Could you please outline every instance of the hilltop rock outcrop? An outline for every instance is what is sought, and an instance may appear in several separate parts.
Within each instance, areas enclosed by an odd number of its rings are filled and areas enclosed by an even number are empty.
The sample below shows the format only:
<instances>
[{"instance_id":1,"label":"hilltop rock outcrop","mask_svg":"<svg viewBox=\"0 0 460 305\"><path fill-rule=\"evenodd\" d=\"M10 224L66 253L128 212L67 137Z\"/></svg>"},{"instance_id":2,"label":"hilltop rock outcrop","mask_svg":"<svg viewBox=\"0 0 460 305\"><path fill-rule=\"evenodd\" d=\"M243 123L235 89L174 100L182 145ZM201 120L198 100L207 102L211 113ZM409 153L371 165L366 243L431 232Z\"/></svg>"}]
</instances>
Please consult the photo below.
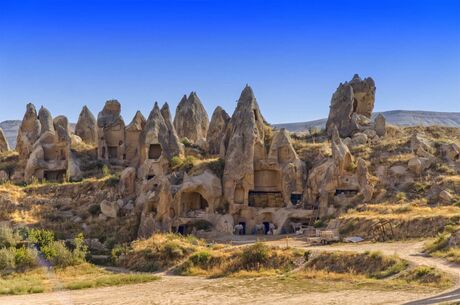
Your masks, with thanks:
<instances>
[{"instance_id":1,"label":"hilltop rock outcrop","mask_svg":"<svg viewBox=\"0 0 460 305\"><path fill-rule=\"evenodd\" d=\"M99 112L97 120L98 132L98 159L105 160L115 163L119 163L123 161L124 150L125 146L125 124L120 114L121 110L121 104L116 100L108 100L105 104L103 110Z\"/></svg>"},{"instance_id":2,"label":"hilltop rock outcrop","mask_svg":"<svg viewBox=\"0 0 460 305\"><path fill-rule=\"evenodd\" d=\"M231 118L228 124L221 151L225 159L225 165L223 179L224 195L229 203L248 203L248 194L249 190L254 189L254 169L255 159L264 159L265 150L264 147L264 131L265 123L253 92L252 88L247 85L242 92L238 101L236 109Z\"/></svg>"},{"instance_id":3,"label":"hilltop rock outcrop","mask_svg":"<svg viewBox=\"0 0 460 305\"><path fill-rule=\"evenodd\" d=\"M184 95L177 107L174 122L174 126L179 137L182 138L186 138L196 144L201 146L205 144L209 123L208 116L205 109L196 93L197 92L191 92L188 98Z\"/></svg>"},{"instance_id":4,"label":"hilltop rock outcrop","mask_svg":"<svg viewBox=\"0 0 460 305\"><path fill-rule=\"evenodd\" d=\"M10 150L8 142L4 133L2 129L0 127L0 153L5 152Z\"/></svg>"},{"instance_id":5,"label":"hilltop rock outcrop","mask_svg":"<svg viewBox=\"0 0 460 305\"><path fill-rule=\"evenodd\" d=\"M83 142L87 144L94 145L97 143L97 125L96 120L94 116L86 105L82 109L75 127L75 134L81 138Z\"/></svg>"},{"instance_id":6,"label":"hilltop rock outcrop","mask_svg":"<svg viewBox=\"0 0 460 305\"><path fill-rule=\"evenodd\" d=\"M367 125L371 116L374 107L376 86L372 78L366 78L363 80L356 74L350 82L341 83L332 97L331 102L329 116L326 124L326 128L328 135L332 135L332 125L336 126L341 137L349 137L363 125Z\"/></svg>"},{"instance_id":7,"label":"hilltop rock outcrop","mask_svg":"<svg viewBox=\"0 0 460 305\"><path fill-rule=\"evenodd\" d=\"M41 135L46 132L54 132L54 128L53 119L50 112L46 108L42 106L39 111L38 114L38 118L40 122L41 127L41 131L40 133Z\"/></svg>"},{"instance_id":8,"label":"hilltop rock outcrop","mask_svg":"<svg viewBox=\"0 0 460 305\"><path fill-rule=\"evenodd\" d=\"M20 126L18 133L17 139L16 150L19 154L19 159L24 161L28 159L29 156L32 152L32 148L34 144L38 139L40 135L41 131L41 125L38 119L37 113L34 105L30 103L26 107L26 112Z\"/></svg>"},{"instance_id":9,"label":"hilltop rock outcrop","mask_svg":"<svg viewBox=\"0 0 460 305\"><path fill-rule=\"evenodd\" d=\"M169 161L172 157L183 155L183 145L179 142L178 138L174 136L175 133L172 125L167 123L164 118L156 101L147 121L143 131L140 137L140 153L141 175L145 177L161 175L165 174L169 165Z\"/></svg>"},{"instance_id":10,"label":"hilltop rock outcrop","mask_svg":"<svg viewBox=\"0 0 460 305\"><path fill-rule=\"evenodd\" d=\"M144 117L140 111L137 111L131 122L125 129L125 151L124 158L128 165L133 167L137 167L139 163L140 159L140 139L141 135L146 123L146 121Z\"/></svg>"},{"instance_id":11,"label":"hilltop rock outcrop","mask_svg":"<svg viewBox=\"0 0 460 305\"><path fill-rule=\"evenodd\" d=\"M225 112L226 111L219 106L217 106L212 115L207 134L207 140L208 152L211 154L219 154L223 135L224 135L227 125L230 119L229 115Z\"/></svg>"}]
</instances>

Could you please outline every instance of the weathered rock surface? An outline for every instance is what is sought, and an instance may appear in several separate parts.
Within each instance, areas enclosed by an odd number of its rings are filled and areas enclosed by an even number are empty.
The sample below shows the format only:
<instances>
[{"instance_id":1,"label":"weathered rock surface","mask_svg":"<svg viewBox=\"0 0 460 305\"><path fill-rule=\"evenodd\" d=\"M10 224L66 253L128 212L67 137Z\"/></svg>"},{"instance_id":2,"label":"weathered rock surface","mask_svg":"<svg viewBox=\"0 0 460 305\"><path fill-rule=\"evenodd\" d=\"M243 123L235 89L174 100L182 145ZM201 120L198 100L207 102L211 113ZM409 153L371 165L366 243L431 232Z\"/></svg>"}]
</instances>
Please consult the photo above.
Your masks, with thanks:
<instances>
[{"instance_id":1,"label":"weathered rock surface","mask_svg":"<svg viewBox=\"0 0 460 305\"><path fill-rule=\"evenodd\" d=\"M39 134L42 134L46 132L54 132L54 128L53 119L50 112L46 108L42 106L39 111L38 116L38 118L40 122L41 128L41 133Z\"/></svg>"},{"instance_id":2,"label":"weathered rock surface","mask_svg":"<svg viewBox=\"0 0 460 305\"><path fill-rule=\"evenodd\" d=\"M34 105L30 103L26 105L26 112L25 114L18 132L16 150L19 154L19 160L27 160L29 156L32 152L32 148L34 144L38 139L40 135L41 131L41 125L38 119L37 113Z\"/></svg>"},{"instance_id":3,"label":"weathered rock surface","mask_svg":"<svg viewBox=\"0 0 460 305\"><path fill-rule=\"evenodd\" d=\"M98 159L105 160L115 163L122 163L125 147L125 124L123 119L120 114L121 110L121 104L116 100L108 100L105 104L103 110L99 112L97 120L98 132Z\"/></svg>"},{"instance_id":4,"label":"weathered rock surface","mask_svg":"<svg viewBox=\"0 0 460 305\"><path fill-rule=\"evenodd\" d=\"M229 115L225 112L226 111L219 106L217 106L212 115L207 134L207 141L208 149L209 153L214 154L219 154L220 150L220 147L222 140L224 134L228 123L230 119Z\"/></svg>"},{"instance_id":5,"label":"weathered rock surface","mask_svg":"<svg viewBox=\"0 0 460 305\"><path fill-rule=\"evenodd\" d=\"M97 142L97 125L96 120L94 116L88 108L87 106L84 106L81 111L75 128L75 134L79 136L85 144L95 145Z\"/></svg>"},{"instance_id":6,"label":"weathered rock surface","mask_svg":"<svg viewBox=\"0 0 460 305\"><path fill-rule=\"evenodd\" d=\"M127 168L123 170L120 176L119 187L121 195L128 196L135 194L136 189L135 187L136 173L136 169L133 167L127 167Z\"/></svg>"},{"instance_id":7,"label":"weathered rock surface","mask_svg":"<svg viewBox=\"0 0 460 305\"><path fill-rule=\"evenodd\" d=\"M157 103L156 102L148 118L144 129L140 137L140 165L141 163L140 175L145 177L150 176L162 175L166 172L169 165L169 161L175 156L183 156L183 146L176 135L172 125L165 120Z\"/></svg>"},{"instance_id":8,"label":"weathered rock surface","mask_svg":"<svg viewBox=\"0 0 460 305\"><path fill-rule=\"evenodd\" d=\"M10 150L8 142L2 129L0 127L0 153L5 152Z\"/></svg>"},{"instance_id":9,"label":"weathered rock surface","mask_svg":"<svg viewBox=\"0 0 460 305\"><path fill-rule=\"evenodd\" d=\"M326 125L326 130L330 136L332 132L332 125L336 126L341 137L347 137L352 135L355 131L359 130L361 125L367 124L371 116L375 100L375 84L371 77L363 80L356 74L351 81L340 84L336 91L332 96L329 116Z\"/></svg>"},{"instance_id":10,"label":"weathered rock surface","mask_svg":"<svg viewBox=\"0 0 460 305\"><path fill-rule=\"evenodd\" d=\"M191 92L188 98L184 96L179 103L176 109L176 112L174 120L174 126L179 137L182 138L186 138L196 144L205 143L209 124L208 116L205 109L196 93L197 92Z\"/></svg>"},{"instance_id":11,"label":"weathered rock surface","mask_svg":"<svg viewBox=\"0 0 460 305\"><path fill-rule=\"evenodd\" d=\"M225 159L225 165L223 179L224 195L229 203L248 203L248 191L254 188L254 159L260 157L264 158L264 119L261 114L255 97L252 88L247 85L242 92L237 104L236 110L229 121L223 141L221 152Z\"/></svg>"},{"instance_id":12,"label":"weathered rock surface","mask_svg":"<svg viewBox=\"0 0 460 305\"><path fill-rule=\"evenodd\" d=\"M375 130L378 136L381 137L385 136L386 132L386 122L385 117L381 114L377 114L379 115L375 118L374 123Z\"/></svg>"},{"instance_id":13,"label":"weathered rock surface","mask_svg":"<svg viewBox=\"0 0 460 305\"><path fill-rule=\"evenodd\" d=\"M130 124L126 126L125 133L125 145L124 158L127 165L135 167L139 166L140 158L140 139L141 135L146 123L146 121L144 117L140 111L137 111Z\"/></svg>"},{"instance_id":14,"label":"weathered rock surface","mask_svg":"<svg viewBox=\"0 0 460 305\"><path fill-rule=\"evenodd\" d=\"M111 201L103 200L100 204L101 213L105 216L111 218L117 218L118 216L119 207L116 201Z\"/></svg>"}]
</instances>

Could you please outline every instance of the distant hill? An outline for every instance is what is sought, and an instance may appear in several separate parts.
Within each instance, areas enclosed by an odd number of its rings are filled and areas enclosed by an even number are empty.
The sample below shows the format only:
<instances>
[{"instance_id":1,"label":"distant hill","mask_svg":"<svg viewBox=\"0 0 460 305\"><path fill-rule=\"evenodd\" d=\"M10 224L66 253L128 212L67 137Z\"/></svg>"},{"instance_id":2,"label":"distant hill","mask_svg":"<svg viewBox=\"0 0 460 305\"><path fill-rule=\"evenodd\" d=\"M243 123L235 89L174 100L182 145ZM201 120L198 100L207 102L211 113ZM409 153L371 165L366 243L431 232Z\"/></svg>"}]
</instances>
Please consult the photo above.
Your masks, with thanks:
<instances>
[{"instance_id":1,"label":"distant hill","mask_svg":"<svg viewBox=\"0 0 460 305\"><path fill-rule=\"evenodd\" d=\"M394 125L403 126L418 126L416 125L426 126L435 125L453 127L460 127L460 112L440 112L418 111L394 110L392 111L381 112L385 117L387 122ZM285 128L290 131L294 132L303 131L313 128L317 128L324 129L326 124L327 118L305 122L292 123L272 124L277 128ZM373 118L379 114L380 113L373 113Z\"/></svg>"},{"instance_id":2,"label":"distant hill","mask_svg":"<svg viewBox=\"0 0 460 305\"><path fill-rule=\"evenodd\" d=\"M414 126L421 125L425 126L434 125L454 127L460 127L460 112L440 112L395 110L391 111L382 112L388 123L401 126ZM290 131L294 132L307 130L313 127L316 127L321 129L325 128L327 119L321 119L312 121L293 123L273 124L274 127L279 128L285 128ZM8 120L0 123L0 128L2 128L9 142L11 148L15 148L17 134L21 121L19 120ZM72 130L76 124L71 124L71 128ZM379 113L374 113L373 116L374 117Z\"/></svg>"}]
</instances>

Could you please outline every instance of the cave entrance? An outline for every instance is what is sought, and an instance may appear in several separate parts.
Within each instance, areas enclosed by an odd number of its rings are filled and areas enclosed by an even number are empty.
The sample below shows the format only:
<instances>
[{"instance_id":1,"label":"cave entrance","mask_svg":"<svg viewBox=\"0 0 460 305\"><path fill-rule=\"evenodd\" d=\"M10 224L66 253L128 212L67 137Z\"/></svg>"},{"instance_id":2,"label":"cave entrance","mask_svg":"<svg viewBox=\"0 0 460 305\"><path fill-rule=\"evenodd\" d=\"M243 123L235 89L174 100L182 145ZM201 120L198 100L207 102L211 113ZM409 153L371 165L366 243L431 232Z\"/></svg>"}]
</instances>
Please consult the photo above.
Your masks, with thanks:
<instances>
[{"instance_id":1,"label":"cave entrance","mask_svg":"<svg viewBox=\"0 0 460 305\"><path fill-rule=\"evenodd\" d=\"M43 178L47 181L54 182L64 182L66 174L66 170L45 170L43 174Z\"/></svg>"},{"instance_id":2,"label":"cave entrance","mask_svg":"<svg viewBox=\"0 0 460 305\"><path fill-rule=\"evenodd\" d=\"M197 217L204 213L208 207L208 203L199 192L186 192L181 194L181 205L183 213L182 217Z\"/></svg>"},{"instance_id":3,"label":"cave entrance","mask_svg":"<svg viewBox=\"0 0 460 305\"><path fill-rule=\"evenodd\" d=\"M118 147L116 146L108 146L108 159L117 159L118 157Z\"/></svg>"},{"instance_id":4,"label":"cave entrance","mask_svg":"<svg viewBox=\"0 0 460 305\"><path fill-rule=\"evenodd\" d=\"M159 159L162 153L162 148L160 144L150 144L149 147L148 154L148 158L151 159L155 160Z\"/></svg>"},{"instance_id":5,"label":"cave entrance","mask_svg":"<svg viewBox=\"0 0 460 305\"><path fill-rule=\"evenodd\" d=\"M282 231L281 229L282 234L288 234L295 233L296 231L305 229L309 226L311 222L311 218L307 218L289 217L285 222L282 227Z\"/></svg>"}]
</instances>

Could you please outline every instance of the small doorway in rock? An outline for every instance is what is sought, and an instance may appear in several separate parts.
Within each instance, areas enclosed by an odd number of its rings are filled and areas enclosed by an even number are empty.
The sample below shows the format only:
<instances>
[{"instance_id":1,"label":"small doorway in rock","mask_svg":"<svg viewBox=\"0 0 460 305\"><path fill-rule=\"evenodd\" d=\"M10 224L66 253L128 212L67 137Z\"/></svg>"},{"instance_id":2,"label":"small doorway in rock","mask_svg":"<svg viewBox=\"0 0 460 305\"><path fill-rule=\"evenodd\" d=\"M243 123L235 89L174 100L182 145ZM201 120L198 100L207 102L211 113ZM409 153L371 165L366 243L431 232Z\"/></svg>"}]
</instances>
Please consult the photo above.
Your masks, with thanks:
<instances>
[{"instance_id":1,"label":"small doorway in rock","mask_svg":"<svg viewBox=\"0 0 460 305\"><path fill-rule=\"evenodd\" d=\"M162 148L160 144L150 144L148 152L148 158L151 159L155 160L159 159L162 153Z\"/></svg>"},{"instance_id":2,"label":"small doorway in rock","mask_svg":"<svg viewBox=\"0 0 460 305\"><path fill-rule=\"evenodd\" d=\"M186 231L186 226L184 225L179 225L177 232L178 234L185 235Z\"/></svg>"},{"instance_id":3,"label":"small doorway in rock","mask_svg":"<svg viewBox=\"0 0 460 305\"><path fill-rule=\"evenodd\" d=\"M270 230L270 223L268 222L263 222L264 228L264 234L267 235Z\"/></svg>"},{"instance_id":4,"label":"small doorway in rock","mask_svg":"<svg viewBox=\"0 0 460 305\"><path fill-rule=\"evenodd\" d=\"M246 235L246 223L244 222L239 222L240 225L242 225L242 229L240 229L239 235Z\"/></svg>"},{"instance_id":5,"label":"small doorway in rock","mask_svg":"<svg viewBox=\"0 0 460 305\"><path fill-rule=\"evenodd\" d=\"M118 155L118 147L114 146L109 146L108 149L108 158L111 159L117 159Z\"/></svg>"}]
</instances>

